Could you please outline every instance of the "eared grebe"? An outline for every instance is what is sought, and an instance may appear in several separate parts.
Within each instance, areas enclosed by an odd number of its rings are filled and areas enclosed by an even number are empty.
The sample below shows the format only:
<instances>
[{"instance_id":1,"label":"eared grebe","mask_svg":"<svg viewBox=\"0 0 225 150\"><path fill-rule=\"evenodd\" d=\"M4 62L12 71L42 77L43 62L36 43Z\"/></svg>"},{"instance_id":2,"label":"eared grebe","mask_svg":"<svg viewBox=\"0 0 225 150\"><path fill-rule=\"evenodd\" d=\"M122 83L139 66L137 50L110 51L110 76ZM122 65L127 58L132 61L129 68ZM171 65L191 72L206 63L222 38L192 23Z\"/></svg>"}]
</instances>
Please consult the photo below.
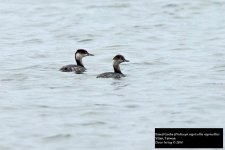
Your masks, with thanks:
<instances>
[{"instance_id":1,"label":"eared grebe","mask_svg":"<svg viewBox=\"0 0 225 150\"><path fill-rule=\"evenodd\" d=\"M125 62L129 62L129 60L127 60L123 57L125 56L120 55L116 55L113 59L113 64L114 72L109 72L103 73L98 75L97 78L118 78L125 77L125 76L121 71L119 65L120 63Z\"/></svg>"},{"instance_id":2,"label":"eared grebe","mask_svg":"<svg viewBox=\"0 0 225 150\"><path fill-rule=\"evenodd\" d=\"M77 63L77 65L72 64L70 65L62 66L64 67L60 68L60 71L65 72L74 72L78 74L83 73L86 69L83 64L82 62L82 58L86 56L94 56L94 55L87 52L86 50L82 49L78 49L75 54L75 59Z\"/></svg>"}]
</instances>

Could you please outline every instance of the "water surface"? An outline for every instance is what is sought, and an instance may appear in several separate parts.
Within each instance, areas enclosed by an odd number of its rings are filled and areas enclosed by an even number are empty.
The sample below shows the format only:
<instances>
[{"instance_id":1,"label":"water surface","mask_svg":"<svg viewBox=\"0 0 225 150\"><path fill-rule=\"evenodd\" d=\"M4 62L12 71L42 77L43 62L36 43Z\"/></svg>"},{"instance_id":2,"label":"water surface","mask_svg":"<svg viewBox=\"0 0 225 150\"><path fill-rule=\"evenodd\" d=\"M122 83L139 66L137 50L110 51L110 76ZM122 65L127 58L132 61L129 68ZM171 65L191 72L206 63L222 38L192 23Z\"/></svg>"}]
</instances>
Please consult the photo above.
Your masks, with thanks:
<instances>
[{"instance_id":1,"label":"water surface","mask_svg":"<svg viewBox=\"0 0 225 150\"><path fill-rule=\"evenodd\" d=\"M125 1L97 0L63 0L33 1L23 0L0 0L1 5L0 14L1 21L0 34L1 65L0 80L0 117L1 121L0 128L0 149L8 150L29 149L56 150L66 149L93 150L145 150L154 148L154 128L159 127L224 127L225 123L224 115L225 99L225 18L223 17L225 6L222 0L198 0L194 1L182 0L169 1L165 0L129 0ZM64 65L74 63L74 52L79 48L85 48L96 56L88 57L83 60L87 70L86 74L79 75L72 73L62 73L57 70ZM121 65L122 72L128 77L118 80L110 79L96 79L97 74L104 72L112 71L112 58L117 54L122 54L131 62Z\"/></svg>"}]
</instances>

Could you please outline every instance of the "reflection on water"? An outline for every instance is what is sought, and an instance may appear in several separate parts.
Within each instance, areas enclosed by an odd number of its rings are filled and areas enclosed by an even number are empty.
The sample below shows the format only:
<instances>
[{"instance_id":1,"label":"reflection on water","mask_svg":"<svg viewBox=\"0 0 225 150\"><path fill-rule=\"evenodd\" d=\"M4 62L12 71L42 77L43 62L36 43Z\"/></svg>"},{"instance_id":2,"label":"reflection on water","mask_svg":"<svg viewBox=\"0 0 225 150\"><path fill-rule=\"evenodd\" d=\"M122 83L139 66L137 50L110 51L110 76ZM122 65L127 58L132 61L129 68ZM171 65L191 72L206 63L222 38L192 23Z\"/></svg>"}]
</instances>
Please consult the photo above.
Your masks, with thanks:
<instances>
[{"instance_id":1,"label":"reflection on water","mask_svg":"<svg viewBox=\"0 0 225 150\"><path fill-rule=\"evenodd\" d=\"M123 78L121 79L111 79L113 80L111 84L113 88L113 90L117 91L115 90L121 90L126 87L129 86L129 83L126 83L126 80L125 82Z\"/></svg>"},{"instance_id":2,"label":"reflection on water","mask_svg":"<svg viewBox=\"0 0 225 150\"><path fill-rule=\"evenodd\" d=\"M112 149L133 150L154 148L154 128L159 127L224 127L225 123L224 115L225 63L225 40L225 18L220 15L224 13L225 6L221 0L209 1L211 0L200 1L174 0L176 1L154 0L104 1L100 0L92 1L71 0L61 1L15 1L11 0L7 1L2 0L0 14L2 24L0 30L1 63L0 82L0 116L1 120L0 129L0 149L8 150L17 149L55 149L94 149L99 150ZM74 52L79 48L84 48L96 55L91 59L85 58L84 62L87 70L84 74L64 73L58 71L64 64L74 64ZM96 79L97 74L104 72L112 71L112 58L117 54L122 54L132 62L121 65L122 72L128 77L120 79Z\"/></svg>"}]
</instances>

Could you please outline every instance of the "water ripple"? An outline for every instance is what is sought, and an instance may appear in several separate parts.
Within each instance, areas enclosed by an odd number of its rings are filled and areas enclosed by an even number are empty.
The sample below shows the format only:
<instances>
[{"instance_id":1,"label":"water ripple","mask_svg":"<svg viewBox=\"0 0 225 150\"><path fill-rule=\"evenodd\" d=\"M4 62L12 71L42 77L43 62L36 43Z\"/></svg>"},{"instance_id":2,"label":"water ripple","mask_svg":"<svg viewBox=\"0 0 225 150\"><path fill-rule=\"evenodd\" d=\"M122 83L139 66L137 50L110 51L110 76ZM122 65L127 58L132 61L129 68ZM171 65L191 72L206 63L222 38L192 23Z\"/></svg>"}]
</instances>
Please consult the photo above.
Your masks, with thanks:
<instances>
[{"instance_id":1,"label":"water ripple","mask_svg":"<svg viewBox=\"0 0 225 150\"><path fill-rule=\"evenodd\" d=\"M49 141L47 142L51 141L54 142L60 140L65 140L72 137L72 135L70 134L55 134L57 135L53 135L42 138L44 141Z\"/></svg>"}]
</instances>

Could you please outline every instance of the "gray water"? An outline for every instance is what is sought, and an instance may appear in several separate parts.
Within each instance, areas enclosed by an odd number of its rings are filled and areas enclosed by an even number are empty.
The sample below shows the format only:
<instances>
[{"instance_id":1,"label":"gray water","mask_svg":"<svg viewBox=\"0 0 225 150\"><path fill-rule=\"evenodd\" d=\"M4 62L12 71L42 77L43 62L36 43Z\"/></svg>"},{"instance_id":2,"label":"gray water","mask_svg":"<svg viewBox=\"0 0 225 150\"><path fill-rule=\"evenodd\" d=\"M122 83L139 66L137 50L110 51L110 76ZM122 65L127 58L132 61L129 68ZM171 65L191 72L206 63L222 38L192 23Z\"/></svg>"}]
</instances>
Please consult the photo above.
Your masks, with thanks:
<instances>
[{"instance_id":1,"label":"gray water","mask_svg":"<svg viewBox=\"0 0 225 150\"><path fill-rule=\"evenodd\" d=\"M225 5L224 0L197 0L193 1L185 0L129 0L125 1L117 0L41 0L37 1L21 0L0 0L0 17L1 21L0 32L0 64L1 68L0 75L0 150L34 150L147 150L154 149L154 129L160 127L208 127L225 127L225 19L224 15ZM96 55L92 57L87 57L83 60L87 70L86 74L62 73L57 70L64 65L74 64L74 52L79 48L84 48ZM97 79L96 75L103 72L112 71L112 58L117 54L123 54L130 62L121 65L122 72L128 76L120 80L110 79Z\"/></svg>"}]
</instances>

